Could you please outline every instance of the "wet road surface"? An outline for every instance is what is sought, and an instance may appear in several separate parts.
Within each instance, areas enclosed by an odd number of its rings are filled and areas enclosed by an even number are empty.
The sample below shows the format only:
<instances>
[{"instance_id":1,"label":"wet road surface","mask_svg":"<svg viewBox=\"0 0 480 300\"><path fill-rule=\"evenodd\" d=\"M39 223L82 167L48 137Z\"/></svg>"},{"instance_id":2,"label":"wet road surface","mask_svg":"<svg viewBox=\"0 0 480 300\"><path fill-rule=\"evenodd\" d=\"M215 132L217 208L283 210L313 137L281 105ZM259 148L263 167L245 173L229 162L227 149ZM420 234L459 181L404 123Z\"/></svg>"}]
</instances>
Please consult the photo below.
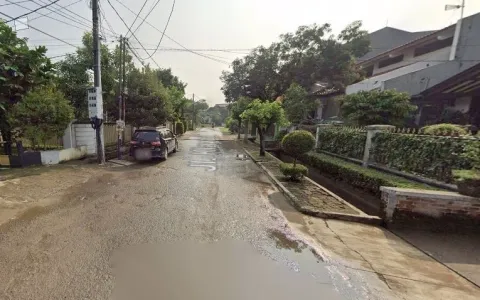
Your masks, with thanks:
<instances>
[{"instance_id":1,"label":"wet road surface","mask_svg":"<svg viewBox=\"0 0 480 300\"><path fill-rule=\"evenodd\" d=\"M291 230L285 217L294 222L296 213L291 210L280 193L275 190L267 178L253 162L236 156L242 153L241 143L222 140L220 132L212 129L203 129L180 141L180 152L170 155L166 162L141 163L132 166L103 169L66 193L61 203L52 207L31 209L19 219L0 227L0 299L284 299L386 299L369 289L366 279L350 270L343 270L334 262L325 262L320 250L315 250L302 241Z\"/></svg>"}]
</instances>

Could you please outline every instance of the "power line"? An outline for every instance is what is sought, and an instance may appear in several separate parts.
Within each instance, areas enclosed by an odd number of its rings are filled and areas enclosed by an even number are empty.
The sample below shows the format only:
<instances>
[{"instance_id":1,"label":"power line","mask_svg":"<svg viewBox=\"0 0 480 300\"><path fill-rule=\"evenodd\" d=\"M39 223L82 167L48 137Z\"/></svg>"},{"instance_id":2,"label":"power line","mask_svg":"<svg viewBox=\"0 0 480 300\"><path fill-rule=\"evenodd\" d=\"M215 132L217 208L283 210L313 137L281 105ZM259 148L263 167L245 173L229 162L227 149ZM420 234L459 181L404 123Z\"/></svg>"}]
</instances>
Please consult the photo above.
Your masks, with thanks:
<instances>
[{"instance_id":1,"label":"power line","mask_svg":"<svg viewBox=\"0 0 480 300\"><path fill-rule=\"evenodd\" d=\"M229 63L219 60L216 59L200 53L198 53L189 49L178 42L166 34L165 34L165 38L166 37L173 42L186 50L194 54L211 60L225 64L228 64L229 66ZM163 34L164 34L164 32L160 30L156 27L141 17L138 18L145 20L144 21L144 22L157 31ZM116 0L117 2L128 10L133 14L135 14L136 13L127 6L121 2L117 0ZM108 1L110 0L106 0Z\"/></svg>"},{"instance_id":2,"label":"power line","mask_svg":"<svg viewBox=\"0 0 480 300\"><path fill-rule=\"evenodd\" d=\"M148 51L147 51L138 39L135 34L133 34L123 18L120 15L116 9L111 3L110 0L106 0L123 23L130 33L132 33L132 35L134 38L139 44L147 54L148 55L149 55ZM160 67L156 61L152 58L152 60L156 65L159 69ZM126 36L128 33L127 31L127 33Z\"/></svg>"},{"instance_id":3,"label":"power line","mask_svg":"<svg viewBox=\"0 0 480 300\"><path fill-rule=\"evenodd\" d=\"M78 3L84 0L78 0L65 6L59 6L61 7L55 10L56 11L51 11L43 15L40 15L34 18L29 19L29 21L32 21L42 17L45 16L52 14L67 8L68 7ZM21 3L26 1L21 1L23 2L18 2L12 4L16 4ZM32 0L28 0L29 3Z\"/></svg>"},{"instance_id":4,"label":"power line","mask_svg":"<svg viewBox=\"0 0 480 300\"><path fill-rule=\"evenodd\" d=\"M27 24L21 21L17 20L17 22L18 22L29 27L30 28L41 33L59 41L69 45L73 47L77 48L79 47L72 44L54 36L41 30L37 28ZM0 12L0 14L6 16L4 17L12 18L12 17L2 12Z\"/></svg>"},{"instance_id":5,"label":"power line","mask_svg":"<svg viewBox=\"0 0 480 300\"><path fill-rule=\"evenodd\" d=\"M126 45L132 53L142 65L143 67L144 63L142 59L141 59L133 48L131 48L129 43L128 40L125 40L125 43Z\"/></svg>"},{"instance_id":6,"label":"power line","mask_svg":"<svg viewBox=\"0 0 480 300\"><path fill-rule=\"evenodd\" d=\"M158 43L154 52L150 54L150 55L147 59L152 57L157 51L162 41L169 24L170 20L174 10L175 6L176 0L173 0L172 7L164 29L161 37Z\"/></svg>"},{"instance_id":7,"label":"power line","mask_svg":"<svg viewBox=\"0 0 480 300\"><path fill-rule=\"evenodd\" d=\"M81 22L85 22L90 25L92 23L91 20L85 17L84 17L77 13L65 7L64 10L71 14L67 14L71 19L74 15L76 20ZM39 1L42 3L44 3L47 1L45 0L36 0ZM57 4L54 6L63 7L58 4ZM34 0L30 0L32 1L35 3L37 2Z\"/></svg>"},{"instance_id":8,"label":"power line","mask_svg":"<svg viewBox=\"0 0 480 300\"><path fill-rule=\"evenodd\" d=\"M142 21L137 27L134 31L134 35L136 33L143 24L145 21L153 11L159 3L160 1L161 0L157 0L155 4L152 7L148 13L143 19Z\"/></svg>"},{"instance_id":9,"label":"power line","mask_svg":"<svg viewBox=\"0 0 480 300\"><path fill-rule=\"evenodd\" d=\"M29 2L32 0L23 0L25 1L21 1L14 3L9 3L0 5L0 7L7 6L20 3Z\"/></svg>"},{"instance_id":10,"label":"power line","mask_svg":"<svg viewBox=\"0 0 480 300\"><path fill-rule=\"evenodd\" d=\"M105 16L105 15L101 6L99 2L99 10L101 14L102 18L102 20L104 20L109 28L111 32L113 32L116 36L117 34L114 30L112 25L110 24Z\"/></svg>"},{"instance_id":11,"label":"power line","mask_svg":"<svg viewBox=\"0 0 480 300\"><path fill-rule=\"evenodd\" d=\"M76 22L79 24L84 26L85 28L80 27L78 26L64 21L53 17L52 16L48 16L48 14L44 14L39 12L34 12L48 18L59 22L70 26L75 27L82 30L85 30L89 28L89 26ZM11 3L28 10L32 10L31 9L22 5L15 3L11 2L10 0L6 0L6 1ZM69 19L72 21L75 21L71 19ZM51 11L54 12L56 11ZM47 9L49 9L48 7ZM29 26L28 24L27 26Z\"/></svg>"},{"instance_id":12,"label":"power line","mask_svg":"<svg viewBox=\"0 0 480 300\"><path fill-rule=\"evenodd\" d=\"M136 22L139 16L143 10L143 9L147 3L148 1L149 0L145 0L140 10L137 14L134 20L128 29L129 32L131 32L131 29ZM125 37L128 38L128 36Z\"/></svg>"},{"instance_id":13,"label":"power line","mask_svg":"<svg viewBox=\"0 0 480 300\"><path fill-rule=\"evenodd\" d=\"M54 4L60 0L56 0L53 2L51 2L47 4L29 12L12 19L6 22L6 23L17 20L18 19L26 16L32 13L37 12L37 11L47 7ZM7 0L7 2L11 2ZM15 4L14 2L13 4Z\"/></svg>"}]
</instances>

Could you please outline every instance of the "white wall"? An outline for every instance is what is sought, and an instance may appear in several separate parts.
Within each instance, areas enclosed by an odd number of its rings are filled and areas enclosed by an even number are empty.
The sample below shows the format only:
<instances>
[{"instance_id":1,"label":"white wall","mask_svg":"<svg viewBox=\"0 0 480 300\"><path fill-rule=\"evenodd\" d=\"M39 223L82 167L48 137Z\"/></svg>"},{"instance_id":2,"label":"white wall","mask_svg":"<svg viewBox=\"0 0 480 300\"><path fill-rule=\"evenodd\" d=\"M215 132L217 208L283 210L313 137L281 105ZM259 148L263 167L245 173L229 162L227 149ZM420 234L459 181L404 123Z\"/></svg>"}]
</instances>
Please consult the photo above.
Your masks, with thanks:
<instances>
[{"instance_id":1,"label":"white wall","mask_svg":"<svg viewBox=\"0 0 480 300\"><path fill-rule=\"evenodd\" d=\"M402 61L395 64L389 65L382 68L378 68L379 61L375 62L373 72L373 76L409 65L413 63L420 62L433 63L439 61L448 61L451 49L450 46L426 54L414 57L414 51L416 47L412 47L407 49L401 53L395 54L395 56L403 54L404 56Z\"/></svg>"},{"instance_id":2,"label":"white wall","mask_svg":"<svg viewBox=\"0 0 480 300\"><path fill-rule=\"evenodd\" d=\"M87 154L96 154L96 138L94 129L92 128L90 124L73 124L75 135L76 145L77 147L82 146L87 146Z\"/></svg>"},{"instance_id":3,"label":"white wall","mask_svg":"<svg viewBox=\"0 0 480 300\"><path fill-rule=\"evenodd\" d=\"M362 91L367 91L372 90L378 88L383 89L383 82L387 80L424 69L440 64L447 62L450 51L450 47L448 47L420 56L416 57L417 62L411 63L407 65L379 75L371 77L358 83L346 87L346 95ZM396 66L401 65L406 62L401 62L399 63L378 70L388 69L392 66Z\"/></svg>"}]
</instances>

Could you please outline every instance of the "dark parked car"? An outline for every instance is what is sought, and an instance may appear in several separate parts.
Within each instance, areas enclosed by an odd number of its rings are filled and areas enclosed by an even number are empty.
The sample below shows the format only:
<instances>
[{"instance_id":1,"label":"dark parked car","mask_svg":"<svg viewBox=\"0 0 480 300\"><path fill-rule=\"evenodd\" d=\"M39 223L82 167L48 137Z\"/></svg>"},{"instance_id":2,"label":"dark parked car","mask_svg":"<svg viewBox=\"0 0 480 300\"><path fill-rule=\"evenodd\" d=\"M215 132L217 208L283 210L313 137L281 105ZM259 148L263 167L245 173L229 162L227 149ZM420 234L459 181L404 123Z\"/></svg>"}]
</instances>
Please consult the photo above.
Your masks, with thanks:
<instances>
[{"instance_id":1,"label":"dark parked car","mask_svg":"<svg viewBox=\"0 0 480 300\"><path fill-rule=\"evenodd\" d=\"M166 160L169 153L175 153L178 149L178 142L175 135L170 130L166 128L142 127L135 131L130 144L130 155L134 157L137 160L148 160L154 158L160 158Z\"/></svg>"}]
</instances>

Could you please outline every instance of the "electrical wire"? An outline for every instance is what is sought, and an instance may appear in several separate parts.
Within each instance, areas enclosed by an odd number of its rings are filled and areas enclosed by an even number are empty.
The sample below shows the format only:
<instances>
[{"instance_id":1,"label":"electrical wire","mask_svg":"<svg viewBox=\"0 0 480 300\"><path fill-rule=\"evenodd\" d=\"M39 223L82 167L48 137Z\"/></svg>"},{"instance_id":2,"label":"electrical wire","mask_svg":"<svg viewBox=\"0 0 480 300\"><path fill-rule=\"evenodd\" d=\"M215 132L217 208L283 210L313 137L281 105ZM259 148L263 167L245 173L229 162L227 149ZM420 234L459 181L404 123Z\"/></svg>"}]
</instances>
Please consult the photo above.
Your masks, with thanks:
<instances>
[{"instance_id":1,"label":"electrical wire","mask_svg":"<svg viewBox=\"0 0 480 300\"><path fill-rule=\"evenodd\" d=\"M127 40L124 41L127 43L125 43L128 48L140 63L143 67L144 66L144 62L139 56L134 49L131 48L130 45Z\"/></svg>"},{"instance_id":2,"label":"electrical wire","mask_svg":"<svg viewBox=\"0 0 480 300\"><path fill-rule=\"evenodd\" d=\"M156 48L153 53L151 53L149 57L147 59L151 58L157 51L160 46L161 43L165 35L165 33L167 29L172 15L175 7L176 0L173 0L172 7L164 29L160 39L156 47Z\"/></svg>"},{"instance_id":3,"label":"electrical wire","mask_svg":"<svg viewBox=\"0 0 480 300\"><path fill-rule=\"evenodd\" d=\"M106 0L123 23L130 33L132 33L132 34L133 38L137 41L144 51L149 55L148 51L145 48L138 39L135 34L133 34L130 29L128 25L127 25L125 21L118 12L115 7L111 4L110 0ZM151 60L153 61L158 68L160 68L159 64L152 58ZM127 31L127 33L126 36L128 33Z\"/></svg>"},{"instance_id":4,"label":"electrical wire","mask_svg":"<svg viewBox=\"0 0 480 300\"><path fill-rule=\"evenodd\" d=\"M118 35L113 28L113 26L109 23L107 18L106 18L103 10L101 5L100 4L99 2L99 10L102 17L102 20L104 20L109 28L111 32L112 32L116 35Z\"/></svg>"},{"instance_id":5,"label":"electrical wire","mask_svg":"<svg viewBox=\"0 0 480 300\"><path fill-rule=\"evenodd\" d=\"M54 36L39 29L33 26L27 24L21 21L17 20L17 22L18 22L29 27L30 28L41 33L50 37L61 42L69 45L73 47L78 49L78 46L76 46L68 42ZM12 18L12 17L2 12L0 12L0 14L6 16L4 17Z\"/></svg>"},{"instance_id":6,"label":"electrical wire","mask_svg":"<svg viewBox=\"0 0 480 300\"><path fill-rule=\"evenodd\" d=\"M140 10L137 14L134 20L128 29L129 32L130 30L130 33L133 26L136 22L139 16L143 10L148 1L149 0L145 0ZM128 38L127 35L126 38Z\"/></svg>"},{"instance_id":7,"label":"electrical wire","mask_svg":"<svg viewBox=\"0 0 480 300\"><path fill-rule=\"evenodd\" d=\"M189 49L178 42L166 34L165 33L165 37L166 37L173 42L189 52L190 52L194 54L211 60L221 63L229 65L230 63L220 60L210 57L209 56L204 54L198 53ZM163 34L164 34L161 30L156 27L141 17L139 17L139 18L144 20L146 24L147 24L154 29L159 32ZM128 10L133 14L135 14L136 13L127 6L121 2L120 1L116 0L118 3Z\"/></svg>"},{"instance_id":8,"label":"electrical wire","mask_svg":"<svg viewBox=\"0 0 480 300\"><path fill-rule=\"evenodd\" d=\"M48 18L64 24L83 30L85 30L89 29L89 26L79 23L78 24L82 25L85 27L80 27L78 26L64 21L47 15L40 12L34 12ZM11 3L28 10L32 10L29 8L24 6L17 3L11 2L10 0L6 0L6 1ZM54 12L56 11L51 11ZM71 21L73 21L72 19Z\"/></svg>"},{"instance_id":9,"label":"electrical wire","mask_svg":"<svg viewBox=\"0 0 480 300\"><path fill-rule=\"evenodd\" d=\"M153 5L148 13L143 19L142 21L137 27L134 31L133 33L136 34L136 33L143 24L145 21L153 11L156 7L159 4L160 0L157 0L154 5Z\"/></svg>"},{"instance_id":10,"label":"electrical wire","mask_svg":"<svg viewBox=\"0 0 480 300\"><path fill-rule=\"evenodd\" d=\"M9 3L5 4L1 4L0 7L7 6L14 4L15 3ZM16 1L17 4L20 3L30 2L30 0L25 0L17 2Z\"/></svg>"},{"instance_id":11,"label":"electrical wire","mask_svg":"<svg viewBox=\"0 0 480 300\"><path fill-rule=\"evenodd\" d=\"M45 4L45 5L35 9L36 10L31 10L31 11L22 15L16 17L12 19L7 21L6 23L17 20L18 19L26 16L32 13L38 12L37 11L47 7L54 4L60 0L56 0L53 2L49 2L51 3ZM12 2L8 1L6 2L10 2L10 3Z\"/></svg>"},{"instance_id":12,"label":"electrical wire","mask_svg":"<svg viewBox=\"0 0 480 300\"><path fill-rule=\"evenodd\" d=\"M78 3L84 0L78 0L65 6L62 6L54 11L51 11L43 15L40 15L36 17L29 19L29 21L31 21L35 20L44 16L46 16L51 14L62 10L67 8L68 7ZM23 0L22 2L17 2L12 4L16 4L24 2ZM32 0L28 0L29 3Z\"/></svg>"}]
</instances>

